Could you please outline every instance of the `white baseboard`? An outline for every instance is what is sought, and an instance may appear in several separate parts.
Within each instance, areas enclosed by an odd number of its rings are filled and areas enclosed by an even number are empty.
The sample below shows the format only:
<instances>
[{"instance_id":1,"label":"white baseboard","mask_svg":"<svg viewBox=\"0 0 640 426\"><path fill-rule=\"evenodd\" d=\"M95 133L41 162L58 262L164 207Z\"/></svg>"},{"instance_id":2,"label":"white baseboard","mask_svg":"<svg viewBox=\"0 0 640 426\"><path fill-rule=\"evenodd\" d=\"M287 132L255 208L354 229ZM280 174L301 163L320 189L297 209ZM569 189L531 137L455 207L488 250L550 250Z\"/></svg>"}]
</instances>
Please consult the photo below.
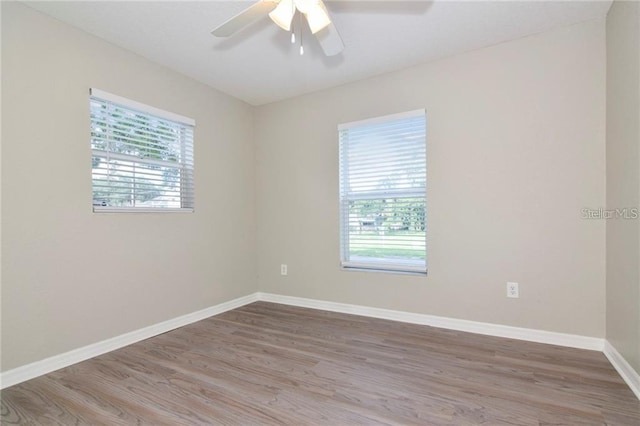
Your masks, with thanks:
<instances>
[{"instance_id":1,"label":"white baseboard","mask_svg":"<svg viewBox=\"0 0 640 426\"><path fill-rule=\"evenodd\" d=\"M279 295L267 293L257 293L258 300L290 305L336 312L424 325L499 337L509 338L576 348L601 351L604 349L604 339L585 336L516 327L458 319L377 308L296 297Z\"/></svg>"},{"instance_id":2,"label":"white baseboard","mask_svg":"<svg viewBox=\"0 0 640 426\"><path fill-rule=\"evenodd\" d=\"M604 349L603 352L610 362L634 393L639 400L640 398L640 375L635 370L623 357L617 350L616 348L607 341L605 341Z\"/></svg>"},{"instance_id":3,"label":"white baseboard","mask_svg":"<svg viewBox=\"0 0 640 426\"><path fill-rule=\"evenodd\" d=\"M242 297L191 313L108 339L38 361L0 373L0 389L5 388L68 366L103 354L146 339L201 320L257 301L257 292L246 296Z\"/></svg>"}]
</instances>

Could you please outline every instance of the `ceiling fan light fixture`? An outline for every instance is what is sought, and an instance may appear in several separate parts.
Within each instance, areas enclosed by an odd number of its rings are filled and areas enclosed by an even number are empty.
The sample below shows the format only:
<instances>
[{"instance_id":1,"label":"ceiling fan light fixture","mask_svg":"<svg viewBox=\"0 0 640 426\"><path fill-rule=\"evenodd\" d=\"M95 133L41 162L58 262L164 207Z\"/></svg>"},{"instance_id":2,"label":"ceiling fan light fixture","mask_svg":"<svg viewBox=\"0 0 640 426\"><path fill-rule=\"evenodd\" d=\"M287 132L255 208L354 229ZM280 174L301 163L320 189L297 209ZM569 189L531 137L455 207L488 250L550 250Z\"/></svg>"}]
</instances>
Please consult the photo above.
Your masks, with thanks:
<instances>
[{"instance_id":1,"label":"ceiling fan light fixture","mask_svg":"<svg viewBox=\"0 0 640 426\"><path fill-rule=\"evenodd\" d=\"M327 26L331 23L328 13L321 3L317 3L309 12L305 14L308 23L312 34L314 34L321 30Z\"/></svg>"},{"instance_id":2,"label":"ceiling fan light fixture","mask_svg":"<svg viewBox=\"0 0 640 426\"><path fill-rule=\"evenodd\" d=\"M326 6L323 0L254 0L255 3L212 30L212 35L219 37L227 37L232 35L267 15L274 23L287 32L291 32L290 37L293 44L300 39L300 53L303 54L302 39L304 34L302 21L306 19L311 33L315 36L326 57L336 55L343 51L344 43L332 21ZM293 21L297 13L300 22L295 24L295 31Z\"/></svg>"},{"instance_id":3,"label":"ceiling fan light fixture","mask_svg":"<svg viewBox=\"0 0 640 426\"><path fill-rule=\"evenodd\" d=\"M294 6L293 0L281 0L278 5L274 10L269 13L269 16L278 26L287 31L290 31L291 27L291 23L295 13L296 8Z\"/></svg>"},{"instance_id":4,"label":"ceiling fan light fixture","mask_svg":"<svg viewBox=\"0 0 640 426\"><path fill-rule=\"evenodd\" d=\"M306 14L310 12L313 9L319 4L319 0L293 0L294 3L296 7L301 13Z\"/></svg>"}]
</instances>

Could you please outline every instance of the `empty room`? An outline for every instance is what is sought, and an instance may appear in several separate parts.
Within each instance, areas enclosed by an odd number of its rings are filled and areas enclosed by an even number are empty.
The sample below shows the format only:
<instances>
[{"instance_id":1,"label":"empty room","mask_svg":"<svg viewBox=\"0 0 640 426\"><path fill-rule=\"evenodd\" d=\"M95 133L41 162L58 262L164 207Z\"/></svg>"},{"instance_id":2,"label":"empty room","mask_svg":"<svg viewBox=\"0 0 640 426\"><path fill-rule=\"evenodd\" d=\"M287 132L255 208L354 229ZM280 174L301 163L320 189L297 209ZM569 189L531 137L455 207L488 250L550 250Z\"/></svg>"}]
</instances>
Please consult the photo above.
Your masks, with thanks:
<instances>
[{"instance_id":1,"label":"empty room","mask_svg":"<svg viewBox=\"0 0 640 426\"><path fill-rule=\"evenodd\" d=\"M1 1L0 423L79 425L274 425L640 425L640 1L333 1L329 0L113 1Z\"/></svg>"}]
</instances>

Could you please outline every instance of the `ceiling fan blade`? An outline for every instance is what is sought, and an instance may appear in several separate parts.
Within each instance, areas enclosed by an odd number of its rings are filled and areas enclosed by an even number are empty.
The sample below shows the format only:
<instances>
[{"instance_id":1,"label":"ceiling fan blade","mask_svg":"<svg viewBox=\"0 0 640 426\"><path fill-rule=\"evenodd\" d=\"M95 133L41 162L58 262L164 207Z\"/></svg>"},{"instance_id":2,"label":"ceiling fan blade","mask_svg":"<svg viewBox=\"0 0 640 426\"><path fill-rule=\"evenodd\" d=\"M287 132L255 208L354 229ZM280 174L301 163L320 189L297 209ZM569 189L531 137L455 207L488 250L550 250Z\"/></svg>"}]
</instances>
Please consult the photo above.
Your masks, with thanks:
<instances>
[{"instance_id":1,"label":"ceiling fan blade","mask_svg":"<svg viewBox=\"0 0 640 426\"><path fill-rule=\"evenodd\" d=\"M272 0L259 0L259 1L230 19L211 31L212 34L217 37L227 37L231 35L252 23L265 16L277 6L278 1Z\"/></svg>"},{"instance_id":2,"label":"ceiling fan blade","mask_svg":"<svg viewBox=\"0 0 640 426\"><path fill-rule=\"evenodd\" d=\"M339 34L337 29L332 22L324 28L317 32L315 35L324 52L326 56L333 56L338 54L342 52L345 46L343 41Z\"/></svg>"},{"instance_id":3,"label":"ceiling fan blade","mask_svg":"<svg viewBox=\"0 0 640 426\"><path fill-rule=\"evenodd\" d=\"M333 56L338 54L344 50L344 44L342 39L330 16L325 4L322 0L318 0L318 6L323 9L324 12L329 21L329 24L315 33L315 35L326 56Z\"/></svg>"}]
</instances>

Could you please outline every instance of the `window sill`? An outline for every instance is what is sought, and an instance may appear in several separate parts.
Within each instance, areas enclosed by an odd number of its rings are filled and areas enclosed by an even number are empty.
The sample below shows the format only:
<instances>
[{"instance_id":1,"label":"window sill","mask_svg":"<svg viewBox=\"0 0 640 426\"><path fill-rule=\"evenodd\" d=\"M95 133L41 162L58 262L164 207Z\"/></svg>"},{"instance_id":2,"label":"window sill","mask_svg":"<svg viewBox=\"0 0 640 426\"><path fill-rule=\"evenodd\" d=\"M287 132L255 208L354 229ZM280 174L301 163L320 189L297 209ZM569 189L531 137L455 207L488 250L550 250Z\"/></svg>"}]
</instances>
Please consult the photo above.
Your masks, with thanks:
<instances>
[{"instance_id":1,"label":"window sill","mask_svg":"<svg viewBox=\"0 0 640 426\"><path fill-rule=\"evenodd\" d=\"M358 264L348 263L342 263L340 268L344 271L361 272L374 272L394 274L407 275L428 276L428 269L412 268L406 268L398 267L396 268L388 266L380 265L381 266L373 265Z\"/></svg>"},{"instance_id":2,"label":"window sill","mask_svg":"<svg viewBox=\"0 0 640 426\"><path fill-rule=\"evenodd\" d=\"M115 207L93 206L93 212L96 213L164 213L193 213L195 209L191 208L137 208Z\"/></svg>"}]
</instances>

